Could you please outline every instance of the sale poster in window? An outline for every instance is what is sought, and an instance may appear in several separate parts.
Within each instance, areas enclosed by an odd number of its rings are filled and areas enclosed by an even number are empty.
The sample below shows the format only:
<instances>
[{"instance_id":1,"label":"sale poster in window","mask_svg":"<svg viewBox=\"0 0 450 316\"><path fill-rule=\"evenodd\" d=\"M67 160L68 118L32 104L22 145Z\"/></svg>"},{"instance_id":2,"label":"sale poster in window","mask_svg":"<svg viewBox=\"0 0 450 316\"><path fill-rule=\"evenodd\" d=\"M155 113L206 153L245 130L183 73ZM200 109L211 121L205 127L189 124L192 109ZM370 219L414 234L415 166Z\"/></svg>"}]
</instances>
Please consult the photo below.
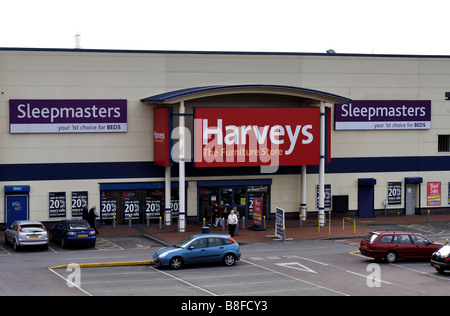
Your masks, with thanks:
<instances>
[{"instance_id":1,"label":"sale poster in window","mask_svg":"<svg viewBox=\"0 0 450 316\"><path fill-rule=\"evenodd\" d=\"M441 182L428 182L427 185L427 206L437 206L441 205Z\"/></svg>"}]
</instances>

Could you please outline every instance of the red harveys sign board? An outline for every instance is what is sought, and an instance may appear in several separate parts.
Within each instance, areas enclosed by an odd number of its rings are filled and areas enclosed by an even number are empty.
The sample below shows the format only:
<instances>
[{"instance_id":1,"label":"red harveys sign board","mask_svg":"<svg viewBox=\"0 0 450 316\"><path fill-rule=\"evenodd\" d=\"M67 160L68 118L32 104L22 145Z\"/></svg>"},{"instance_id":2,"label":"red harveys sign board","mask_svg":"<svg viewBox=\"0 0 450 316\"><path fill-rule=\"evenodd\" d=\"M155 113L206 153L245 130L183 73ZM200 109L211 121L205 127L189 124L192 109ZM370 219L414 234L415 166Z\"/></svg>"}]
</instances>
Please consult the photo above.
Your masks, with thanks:
<instances>
[{"instance_id":1,"label":"red harveys sign board","mask_svg":"<svg viewBox=\"0 0 450 316\"><path fill-rule=\"evenodd\" d=\"M320 108L196 108L194 114L194 157L195 167L221 167L244 166L283 166L306 165L318 165L320 161Z\"/></svg>"},{"instance_id":2,"label":"red harveys sign board","mask_svg":"<svg viewBox=\"0 0 450 316\"><path fill-rule=\"evenodd\" d=\"M153 135L154 153L154 164L161 166L172 166L172 161L170 158L170 152L172 145L171 133L172 129L172 108L154 108L154 131Z\"/></svg>"}]
</instances>

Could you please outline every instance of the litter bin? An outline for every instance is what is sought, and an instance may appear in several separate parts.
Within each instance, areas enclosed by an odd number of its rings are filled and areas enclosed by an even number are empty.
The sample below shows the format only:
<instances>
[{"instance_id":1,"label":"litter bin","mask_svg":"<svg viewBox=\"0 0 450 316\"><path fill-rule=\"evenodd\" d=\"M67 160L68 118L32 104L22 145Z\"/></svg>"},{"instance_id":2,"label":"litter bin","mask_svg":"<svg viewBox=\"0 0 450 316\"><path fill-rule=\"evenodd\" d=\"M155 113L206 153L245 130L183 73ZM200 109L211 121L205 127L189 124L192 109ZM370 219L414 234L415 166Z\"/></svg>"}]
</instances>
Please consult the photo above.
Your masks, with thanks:
<instances>
[{"instance_id":1,"label":"litter bin","mask_svg":"<svg viewBox=\"0 0 450 316\"><path fill-rule=\"evenodd\" d=\"M210 232L210 227L202 227L202 234L209 234Z\"/></svg>"}]
</instances>

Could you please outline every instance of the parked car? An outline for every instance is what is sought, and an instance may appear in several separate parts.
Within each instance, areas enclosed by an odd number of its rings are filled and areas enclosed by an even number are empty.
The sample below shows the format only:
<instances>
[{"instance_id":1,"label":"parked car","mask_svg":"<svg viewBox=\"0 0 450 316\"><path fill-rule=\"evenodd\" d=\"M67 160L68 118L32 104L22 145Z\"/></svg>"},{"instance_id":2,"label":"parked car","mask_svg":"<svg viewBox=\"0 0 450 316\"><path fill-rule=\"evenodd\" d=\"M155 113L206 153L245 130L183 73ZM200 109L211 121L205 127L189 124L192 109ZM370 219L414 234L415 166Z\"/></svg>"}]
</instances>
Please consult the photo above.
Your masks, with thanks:
<instances>
[{"instance_id":1,"label":"parked car","mask_svg":"<svg viewBox=\"0 0 450 316\"><path fill-rule=\"evenodd\" d=\"M211 262L223 262L226 266L230 266L234 265L236 261L240 259L241 254L239 245L230 235L214 234L200 234L187 237L174 245L160 249L153 256L155 265L160 266L168 266L174 269L178 269L187 264Z\"/></svg>"},{"instance_id":2,"label":"parked car","mask_svg":"<svg viewBox=\"0 0 450 316\"><path fill-rule=\"evenodd\" d=\"M432 254L431 260L430 263L439 273L443 273L446 270L450 270L450 246L449 244L445 244L440 248Z\"/></svg>"},{"instance_id":3,"label":"parked car","mask_svg":"<svg viewBox=\"0 0 450 316\"><path fill-rule=\"evenodd\" d=\"M21 220L19 221L14 221L5 231L5 243L12 245L14 250L17 251L21 248L27 246L40 246L48 250L48 235L47 231L45 227L42 223L38 221Z\"/></svg>"},{"instance_id":4,"label":"parked car","mask_svg":"<svg viewBox=\"0 0 450 316\"><path fill-rule=\"evenodd\" d=\"M91 227L87 221L80 219L74 220L62 220L55 225L50 228L50 241L57 243L63 248L65 248L70 245L84 245L94 247L96 243L96 236L95 229Z\"/></svg>"},{"instance_id":5,"label":"parked car","mask_svg":"<svg viewBox=\"0 0 450 316\"><path fill-rule=\"evenodd\" d=\"M362 255L378 259L384 259L391 263L395 262L398 258L430 258L433 253L443 245L443 243L434 242L417 233L400 232L392 231L375 231L369 233L360 243L360 251Z\"/></svg>"}]
</instances>

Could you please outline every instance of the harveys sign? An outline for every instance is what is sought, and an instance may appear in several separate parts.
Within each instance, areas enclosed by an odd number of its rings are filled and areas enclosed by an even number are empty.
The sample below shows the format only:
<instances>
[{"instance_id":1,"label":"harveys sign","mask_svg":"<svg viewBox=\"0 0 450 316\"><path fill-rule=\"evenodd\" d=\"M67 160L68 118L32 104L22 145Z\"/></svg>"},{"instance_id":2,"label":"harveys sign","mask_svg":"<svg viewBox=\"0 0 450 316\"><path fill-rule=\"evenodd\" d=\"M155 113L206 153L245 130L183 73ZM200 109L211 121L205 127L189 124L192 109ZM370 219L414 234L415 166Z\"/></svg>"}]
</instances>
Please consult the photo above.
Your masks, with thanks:
<instances>
[{"instance_id":1,"label":"harveys sign","mask_svg":"<svg viewBox=\"0 0 450 316\"><path fill-rule=\"evenodd\" d=\"M318 165L320 160L320 108L196 108L194 115L194 161L196 167L264 166Z\"/></svg>"}]
</instances>

